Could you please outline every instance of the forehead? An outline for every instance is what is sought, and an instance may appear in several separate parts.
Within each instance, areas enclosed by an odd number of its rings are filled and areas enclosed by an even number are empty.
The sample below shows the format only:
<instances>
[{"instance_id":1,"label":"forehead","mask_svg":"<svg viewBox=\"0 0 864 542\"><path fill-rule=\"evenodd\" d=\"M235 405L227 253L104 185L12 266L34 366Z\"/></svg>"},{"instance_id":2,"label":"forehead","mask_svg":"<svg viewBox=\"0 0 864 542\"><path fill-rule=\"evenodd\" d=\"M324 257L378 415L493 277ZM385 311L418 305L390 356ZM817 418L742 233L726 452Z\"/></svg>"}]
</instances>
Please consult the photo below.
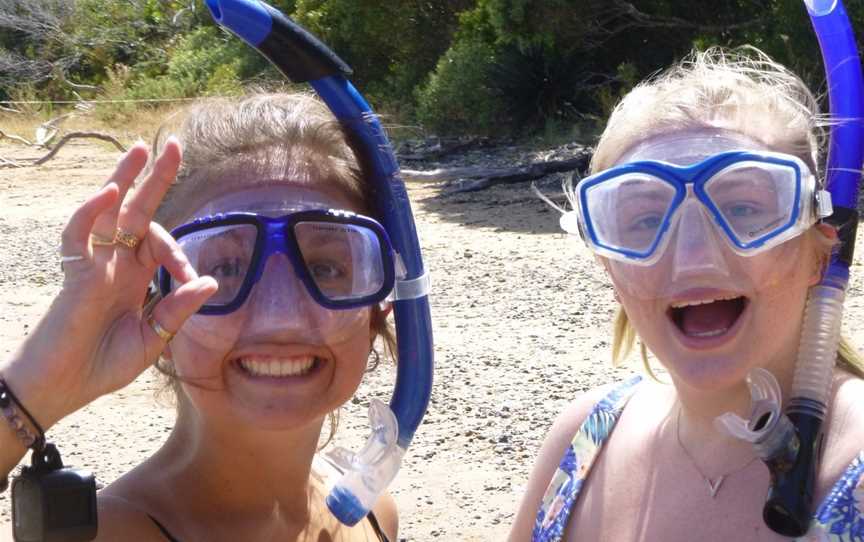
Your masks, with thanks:
<instances>
[{"instance_id":1,"label":"forehead","mask_svg":"<svg viewBox=\"0 0 864 542\"><path fill-rule=\"evenodd\" d=\"M245 211L266 214L279 214L284 211L329 208L357 211L357 207L344 193L319 185L310 185L306 183L296 183L289 181L275 181L249 188L238 189L215 195L188 215L189 219L221 213Z\"/></svg>"},{"instance_id":2,"label":"forehead","mask_svg":"<svg viewBox=\"0 0 864 542\"><path fill-rule=\"evenodd\" d=\"M620 156L614 165L643 160L653 160L667 162L678 165L689 165L703 160L719 153L736 150L761 151L769 151L774 150L763 143L737 132L713 129L696 129L655 135L640 141L632 146Z\"/></svg>"}]
</instances>

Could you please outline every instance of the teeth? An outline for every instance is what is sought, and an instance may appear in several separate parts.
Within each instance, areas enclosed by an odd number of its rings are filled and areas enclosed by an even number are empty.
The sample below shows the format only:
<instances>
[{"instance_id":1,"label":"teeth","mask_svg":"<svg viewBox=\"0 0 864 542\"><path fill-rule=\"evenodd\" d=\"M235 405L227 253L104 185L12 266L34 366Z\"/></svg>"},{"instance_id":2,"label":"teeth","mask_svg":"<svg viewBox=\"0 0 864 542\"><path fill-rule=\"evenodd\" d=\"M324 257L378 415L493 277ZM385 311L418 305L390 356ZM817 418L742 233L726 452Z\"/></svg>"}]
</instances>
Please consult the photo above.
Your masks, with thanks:
<instances>
[{"instance_id":1,"label":"teeth","mask_svg":"<svg viewBox=\"0 0 864 542\"><path fill-rule=\"evenodd\" d=\"M690 306L695 306L703 304L707 304L719 301L736 299L741 296L735 295L729 295L727 296L722 296L714 298L705 299L701 300L693 300L677 302L671 304L671 307L676 309L685 307Z\"/></svg>"},{"instance_id":2,"label":"teeth","mask_svg":"<svg viewBox=\"0 0 864 542\"><path fill-rule=\"evenodd\" d=\"M695 337L699 337L701 338L718 336L727 332L729 328L722 328L718 329L709 331L694 333L689 333L688 336Z\"/></svg>"},{"instance_id":3,"label":"teeth","mask_svg":"<svg viewBox=\"0 0 864 542\"><path fill-rule=\"evenodd\" d=\"M240 366L253 376L267 376L276 377L299 376L307 374L313 366L315 361L315 357L292 358L288 359L254 358L243 358L239 360Z\"/></svg>"}]
</instances>

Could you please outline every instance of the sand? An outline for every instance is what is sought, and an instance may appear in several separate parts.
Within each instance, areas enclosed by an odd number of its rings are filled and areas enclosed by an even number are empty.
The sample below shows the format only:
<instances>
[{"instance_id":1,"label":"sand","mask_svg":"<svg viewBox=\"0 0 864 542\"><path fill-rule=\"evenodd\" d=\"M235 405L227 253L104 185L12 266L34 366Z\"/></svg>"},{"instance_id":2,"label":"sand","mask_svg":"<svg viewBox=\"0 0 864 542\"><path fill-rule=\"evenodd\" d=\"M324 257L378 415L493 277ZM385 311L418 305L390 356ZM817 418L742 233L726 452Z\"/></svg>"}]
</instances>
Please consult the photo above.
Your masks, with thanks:
<instances>
[{"instance_id":1,"label":"sand","mask_svg":"<svg viewBox=\"0 0 864 542\"><path fill-rule=\"evenodd\" d=\"M558 214L537 199L526 183L494 187L480 192L447 195L435 183L411 183L408 188L434 289L431 298L437 367L431 404L392 490L400 510L400 538L410 541L504 540L538 448L557 413L579 392L638 371L638 362L614 370L608 361L614 300L600 269L576 242L558 231ZM87 142L72 142L45 166L0 171L0 356L8 357L36 322L60 287L61 275L55 249L68 214L104 181L120 155L114 149ZM50 438L59 445L67 464L92 470L105 485L158 449L173 424L173 409L153 399L157 380L149 370L125 389L102 398L60 422L50 430ZM365 381L354 400L345 405L336 443L357 449L367 436L366 408L370 397L388 401L394 380L394 367L383 362ZM445 164L411 164L412 168L496 163L537 157L566 158L573 146L538 153L516 148L465 154ZM844 325L857 344L864 345L864 336L853 326L863 313L860 259L856 258ZM0 537L9 536L9 493L0 495ZM0 145L0 157L19 158L41 154L18 145ZM543 190L560 199L560 177L552 176L539 183Z\"/></svg>"}]
</instances>

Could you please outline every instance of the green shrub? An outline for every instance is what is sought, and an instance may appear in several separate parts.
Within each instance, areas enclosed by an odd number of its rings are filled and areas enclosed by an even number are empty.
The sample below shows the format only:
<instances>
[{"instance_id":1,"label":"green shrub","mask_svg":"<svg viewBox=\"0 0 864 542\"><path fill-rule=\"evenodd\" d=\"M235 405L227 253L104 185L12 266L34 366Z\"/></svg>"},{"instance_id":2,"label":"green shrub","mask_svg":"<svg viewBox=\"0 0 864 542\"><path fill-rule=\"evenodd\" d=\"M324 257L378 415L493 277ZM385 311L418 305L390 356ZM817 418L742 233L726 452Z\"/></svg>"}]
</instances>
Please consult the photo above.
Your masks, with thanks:
<instances>
[{"instance_id":1,"label":"green shrub","mask_svg":"<svg viewBox=\"0 0 864 542\"><path fill-rule=\"evenodd\" d=\"M494 134L499 126L508 124L502 120L502 104L488 85L491 73L496 61L493 47L476 39L463 39L455 43L439 61L434 72L430 76L427 83L417 90L417 118L427 129L440 134L465 133Z\"/></svg>"},{"instance_id":2,"label":"green shrub","mask_svg":"<svg viewBox=\"0 0 864 542\"><path fill-rule=\"evenodd\" d=\"M239 61L218 66L213 73L208 79L205 86L205 94L213 96L235 96L241 94L244 90L242 82L239 75Z\"/></svg>"}]
</instances>

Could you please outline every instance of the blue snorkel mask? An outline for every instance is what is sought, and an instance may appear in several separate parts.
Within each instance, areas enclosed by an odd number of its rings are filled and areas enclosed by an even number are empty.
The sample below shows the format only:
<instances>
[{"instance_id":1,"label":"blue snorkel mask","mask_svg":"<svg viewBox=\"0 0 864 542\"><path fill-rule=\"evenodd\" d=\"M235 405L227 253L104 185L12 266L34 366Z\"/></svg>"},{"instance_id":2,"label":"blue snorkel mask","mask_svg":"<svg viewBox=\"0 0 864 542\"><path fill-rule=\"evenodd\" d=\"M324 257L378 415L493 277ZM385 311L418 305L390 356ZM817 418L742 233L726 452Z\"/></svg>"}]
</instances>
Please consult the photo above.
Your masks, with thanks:
<instances>
[{"instance_id":1,"label":"blue snorkel mask","mask_svg":"<svg viewBox=\"0 0 864 542\"><path fill-rule=\"evenodd\" d=\"M329 49L307 31L267 4L254 0L205 0L215 20L264 55L292 81L309 83L341 123L365 173L375 188L374 201L388 240L392 244L394 264L399 273L394 277L389 298L393 303L398 344L398 357L396 386L389 407L374 400L370 406L372 432L363 450L356 454L340 448L332 455L346 472L325 500L338 521L353 526L365 516L396 475L402 459L427 408L432 386L433 360L431 321L428 299L429 281L423 263L408 196L398 173L399 168L384 130L368 104L347 79L352 70ZM309 291L321 290L310 276L308 287ZM323 300L335 301L333 296L321 294ZM368 288L367 293L381 285L376 282ZM383 290L375 290L373 297Z\"/></svg>"}]
</instances>

